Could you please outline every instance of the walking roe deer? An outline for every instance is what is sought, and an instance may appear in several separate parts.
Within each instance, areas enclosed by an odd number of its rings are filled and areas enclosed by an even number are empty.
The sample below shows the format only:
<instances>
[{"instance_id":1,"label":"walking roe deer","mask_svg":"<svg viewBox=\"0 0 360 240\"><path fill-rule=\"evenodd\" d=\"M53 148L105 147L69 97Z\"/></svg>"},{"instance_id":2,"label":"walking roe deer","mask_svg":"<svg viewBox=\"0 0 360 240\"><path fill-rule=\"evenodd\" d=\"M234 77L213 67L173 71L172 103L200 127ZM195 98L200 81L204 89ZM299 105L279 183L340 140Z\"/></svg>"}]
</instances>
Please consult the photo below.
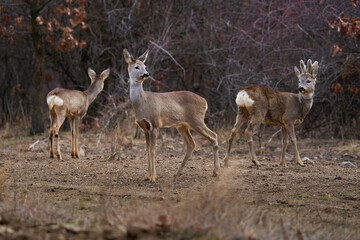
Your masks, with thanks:
<instances>
[{"instance_id":1,"label":"walking roe deer","mask_svg":"<svg viewBox=\"0 0 360 240\"><path fill-rule=\"evenodd\" d=\"M145 179L151 182L156 181L155 156L155 147L159 129L166 128L176 128L179 133L185 142L187 147L186 153L184 158L174 177L179 177L186 163L191 157L196 145L194 140L190 132L190 129L195 131L206 137L213 144L214 162L213 176L218 176L220 169L220 165L218 159L218 143L217 134L210 130L204 123L204 119L207 108L207 103L204 98L194 93L187 91L181 91L161 93L149 92L143 90L143 83L149 76L145 64L148 54L148 50L136 60L125 48L123 51L125 61L128 63L128 71L130 82L130 97L136 116L136 122L145 133L146 141L146 146L148 161L148 170Z\"/></svg>"},{"instance_id":2,"label":"walking roe deer","mask_svg":"<svg viewBox=\"0 0 360 240\"><path fill-rule=\"evenodd\" d=\"M54 138L55 136L56 153L57 159L62 160L59 143L59 130L67 116L69 118L72 136L72 147L71 154L72 158L79 158L78 147L79 125L80 121L86 114L89 106L95 99L102 90L104 85L104 80L110 75L110 68L106 69L99 75L96 74L90 67L87 72L92 83L86 91L71 90L62 88L56 88L47 94L47 103L49 107L50 117L50 157L54 158Z\"/></svg>"},{"instance_id":3,"label":"walking roe deer","mask_svg":"<svg viewBox=\"0 0 360 240\"><path fill-rule=\"evenodd\" d=\"M260 165L256 158L253 143L253 136L258 129L261 123L276 126L280 126L282 131L282 150L280 164L286 167L285 158L285 154L288 144L288 135L293 143L295 154L295 161L301 166L305 166L300 158L298 150L294 127L301 123L312 107L316 81L319 67L317 61L313 62L309 59L306 66L301 59L300 66L301 71L295 66L294 70L299 80L298 88L299 94L282 92L278 92L268 88L256 85L249 86L239 91L236 98L236 103L238 106L237 118L230 137L228 141L228 147L226 155L224 159L226 167L228 164L229 156L233 140L236 134L243 124L249 119L245 134L248 144L250 152L250 158L255 165Z\"/></svg>"}]
</instances>

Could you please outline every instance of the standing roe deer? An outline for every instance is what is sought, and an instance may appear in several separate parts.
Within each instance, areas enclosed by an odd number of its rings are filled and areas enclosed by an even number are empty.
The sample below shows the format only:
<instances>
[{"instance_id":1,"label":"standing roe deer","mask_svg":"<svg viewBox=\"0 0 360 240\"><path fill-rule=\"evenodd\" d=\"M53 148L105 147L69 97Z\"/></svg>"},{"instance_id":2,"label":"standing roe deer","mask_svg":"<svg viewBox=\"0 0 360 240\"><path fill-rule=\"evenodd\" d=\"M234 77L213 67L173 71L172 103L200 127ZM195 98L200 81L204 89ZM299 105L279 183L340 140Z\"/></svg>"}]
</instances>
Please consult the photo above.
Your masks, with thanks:
<instances>
[{"instance_id":1,"label":"standing roe deer","mask_svg":"<svg viewBox=\"0 0 360 240\"><path fill-rule=\"evenodd\" d=\"M72 147L71 154L72 158L79 158L78 147L79 125L81 119L86 115L88 107L102 90L104 85L104 80L109 76L110 68L106 69L99 76L89 67L88 72L91 82L91 84L86 91L70 90L62 88L56 88L47 95L47 103L49 107L50 117L50 157L54 158L54 138L55 136L56 152L56 156L60 161L62 158L59 143L59 130L67 116L69 118L72 136Z\"/></svg>"},{"instance_id":2,"label":"standing roe deer","mask_svg":"<svg viewBox=\"0 0 360 240\"><path fill-rule=\"evenodd\" d=\"M182 91L162 93L148 92L143 90L143 81L149 78L149 74L146 69L145 62L148 55L148 50L136 60L125 48L123 52L125 60L128 64L128 71L130 82L130 97L136 116L136 122L142 129L145 133L146 141L146 146L148 161L148 171L145 179L153 183L156 179L155 158L155 145L159 130L163 128L176 128L179 133L186 143L187 149L185 156L174 177L179 177L186 163L191 157L196 145L194 139L190 133L190 129L195 131L206 137L213 145L214 161L213 176L219 175L220 167L218 157L218 145L217 134L210 130L204 123L204 119L207 108L207 103L205 99L194 93L186 91Z\"/></svg>"},{"instance_id":3,"label":"standing roe deer","mask_svg":"<svg viewBox=\"0 0 360 240\"><path fill-rule=\"evenodd\" d=\"M282 92L278 92L265 87L254 85L249 86L239 91L236 98L236 103L238 106L238 111L235 125L234 126L228 144L228 149L224 161L227 166L232 143L235 136L238 131L249 117L249 121L245 131L245 135L249 146L251 160L256 165L260 165L256 158L253 143L253 136L262 122L274 126L280 126L282 131L282 152L280 162L281 165L285 166L285 154L288 143L288 135L294 146L296 162L301 166L304 165L299 155L294 127L301 123L312 107L316 81L319 66L316 60L313 65L309 58L307 68L302 60L300 62L301 73L297 67L293 68L299 80L298 88L299 94Z\"/></svg>"}]
</instances>

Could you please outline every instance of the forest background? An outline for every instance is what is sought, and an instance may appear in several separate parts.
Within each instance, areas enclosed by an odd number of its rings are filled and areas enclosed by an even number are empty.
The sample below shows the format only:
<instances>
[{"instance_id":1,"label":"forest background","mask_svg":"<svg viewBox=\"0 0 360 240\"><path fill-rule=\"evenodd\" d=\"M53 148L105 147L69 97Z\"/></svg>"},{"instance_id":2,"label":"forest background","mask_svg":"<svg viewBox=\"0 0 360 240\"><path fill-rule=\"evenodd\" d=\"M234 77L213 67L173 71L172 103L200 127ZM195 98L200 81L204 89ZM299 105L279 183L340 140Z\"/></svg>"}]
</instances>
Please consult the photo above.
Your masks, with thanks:
<instances>
[{"instance_id":1,"label":"forest background","mask_svg":"<svg viewBox=\"0 0 360 240\"><path fill-rule=\"evenodd\" d=\"M358 1L318 0L305 0L239 1L201 0L195 1L183 0L161 1L140 0L130 1L97 0L93 1L79 0L54 1L36 0L0 1L0 128L7 129L14 127L24 129L32 134L45 132L49 123L46 102L46 94L55 87L84 90L90 85L87 70L90 66L98 73L110 66L113 72L106 81L104 90L90 107L82 128L111 128L131 114L131 107L129 103L127 66L122 57L122 52L125 47L137 57L149 48L150 52L147 64L151 77L145 84L145 89L152 91L166 91L189 90L206 98L209 106L207 123L211 129L232 126L237 111L234 99L238 90L250 84L259 84L280 91L297 92L297 79L293 70L300 60L318 60L320 65L313 108L300 128L301 134L313 137L360 138L359 93L360 81L360 54L359 50L360 28Z\"/></svg>"}]
</instances>

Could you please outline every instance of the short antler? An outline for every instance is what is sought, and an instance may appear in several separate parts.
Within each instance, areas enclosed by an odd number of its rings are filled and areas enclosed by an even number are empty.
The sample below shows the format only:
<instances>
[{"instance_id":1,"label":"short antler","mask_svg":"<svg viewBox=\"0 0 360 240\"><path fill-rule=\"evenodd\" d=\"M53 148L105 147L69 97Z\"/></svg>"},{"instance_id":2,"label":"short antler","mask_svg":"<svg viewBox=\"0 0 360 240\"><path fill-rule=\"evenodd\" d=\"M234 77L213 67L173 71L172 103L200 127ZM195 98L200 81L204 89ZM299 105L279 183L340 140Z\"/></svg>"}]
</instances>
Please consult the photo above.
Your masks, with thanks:
<instances>
[{"instance_id":1,"label":"short antler","mask_svg":"<svg viewBox=\"0 0 360 240\"><path fill-rule=\"evenodd\" d=\"M306 67L303 60L300 60L300 64L301 74L307 73L306 72Z\"/></svg>"},{"instance_id":2,"label":"short antler","mask_svg":"<svg viewBox=\"0 0 360 240\"><path fill-rule=\"evenodd\" d=\"M300 71L295 65L294 69L297 76L300 77L300 75L305 74L309 74L315 78L318 73L319 66L318 65L318 61L315 61L313 64L311 59L308 59L306 67L303 60L300 60Z\"/></svg>"},{"instance_id":3,"label":"short antler","mask_svg":"<svg viewBox=\"0 0 360 240\"><path fill-rule=\"evenodd\" d=\"M311 70L308 72L315 78L317 76L319 67L318 62L319 61L315 61L311 66ZM309 60L311 61L310 58Z\"/></svg>"}]
</instances>

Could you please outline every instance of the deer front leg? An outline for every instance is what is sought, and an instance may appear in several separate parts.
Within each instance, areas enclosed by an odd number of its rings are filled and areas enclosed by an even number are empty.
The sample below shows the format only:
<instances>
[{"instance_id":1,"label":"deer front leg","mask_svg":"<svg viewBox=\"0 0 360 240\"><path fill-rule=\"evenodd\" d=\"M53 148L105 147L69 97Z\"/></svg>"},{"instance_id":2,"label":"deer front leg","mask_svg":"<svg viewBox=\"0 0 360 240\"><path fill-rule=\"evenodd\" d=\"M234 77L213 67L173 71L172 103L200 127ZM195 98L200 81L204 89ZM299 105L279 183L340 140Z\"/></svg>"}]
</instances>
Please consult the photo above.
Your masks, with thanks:
<instances>
[{"instance_id":1,"label":"deer front leg","mask_svg":"<svg viewBox=\"0 0 360 240\"><path fill-rule=\"evenodd\" d=\"M293 144L295 153L295 157L296 163L300 165L300 166L304 166L304 164L301 159L299 153L297 146L297 142L295 133L294 126L293 124L290 124L286 126L286 130L288 131L290 138Z\"/></svg>"},{"instance_id":2,"label":"deer front leg","mask_svg":"<svg viewBox=\"0 0 360 240\"><path fill-rule=\"evenodd\" d=\"M152 127L150 122L144 119L143 120L137 121L138 126L144 131L146 140L146 148L148 164L148 170L144 180L150 180L151 172L151 165L150 148L151 144L150 131Z\"/></svg>"},{"instance_id":3,"label":"deer front leg","mask_svg":"<svg viewBox=\"0 0 360 240\"><path fill-rule=\"evenodd\" d=\"M286 127L282 127L282 150L280 162L280 165L285 166L286 166L285 159L286 151L288 144L288 134L285 128Z\"/></svg>"},{"instance_id":4,"label":"deer front leg","mask_svg":"<svg viewBox=\"0 0 360 240\"><path fill-rule=\"evenodd\" d=\"M246 119L245 115L241 112L240 112L241 110L239 109L236 120L235 124L231 132L231 135L228 141L228 147L224 160L225 166L228 166L229 164L229 156L231 149L232 143L234 139L237 134L237 133L246 120Z\"/></svg>"},{"instance_id":5,"label":"deer front leg","mask_svg":"<svg viewBox=\"0 0 360 240\"><path fill-rule=\"evenodd\" d=\"M79 131L79 127L81 118L80 117L76 117L74 123L75 121L74 126L74 133L75 131L74 140L75 140L74 143L74 158L80 158L79 152L78 151L79 147L78 145Z\"/></svg>"},{"instance_id":6,"label":"deer front leg","mask_svg":"<svg viewBox=\"0 0 360 240\"><path fill-rule=\"evenodd\" d=\"M155 154L156 142L159 130L157 128L153 128L153 126L150 131L150 171L151 169L149 180L151 183L156 181L157 173L156 175L155 160Z\"/></svg>"},{"instance_id":7,"label":"deer front leg","mask_svg":"<svg viewBox=\"0 0 360 240\"><path fill-rule=\"evenodd\" d=\"M196 146L195 142L193 138L190 133L190 129L186 126L181 126L177 128L177 129L179 133L182 137L186 144L186 153L182 162L178 170L174 176L174 177L178 177L181 176L182 171L187 162L191 157L194 150Z\"/></svg>"},{"instance_id":8,"label":"deer front leg","mask_svg":"<svg viewBox=\"0 0 360 240\"><path fill-rule=\"evenodd\" d=\"M261 165L260 164L257 160L256 153L255 155L255 150L253 144L253 136L256 132L260 124L261 123L257 123L250 121L245 131L245 133L247 140L249 148L250 156L252 162L257 166Z\"/></svg>"},{"instance_id":9,"label":"deer front leg","mask_svg":"<svg viewBox=\"0 0 360 240\"><path fill-rule=\"evenodd\" d=\"M144 180L148 180L150 179L151 171L151 167L150 160L151 162L150 155L150 134L148 130L144 130L146 139L146 150L147 154L148 168L147 173Z\"/></svg>"}]
</instances>

